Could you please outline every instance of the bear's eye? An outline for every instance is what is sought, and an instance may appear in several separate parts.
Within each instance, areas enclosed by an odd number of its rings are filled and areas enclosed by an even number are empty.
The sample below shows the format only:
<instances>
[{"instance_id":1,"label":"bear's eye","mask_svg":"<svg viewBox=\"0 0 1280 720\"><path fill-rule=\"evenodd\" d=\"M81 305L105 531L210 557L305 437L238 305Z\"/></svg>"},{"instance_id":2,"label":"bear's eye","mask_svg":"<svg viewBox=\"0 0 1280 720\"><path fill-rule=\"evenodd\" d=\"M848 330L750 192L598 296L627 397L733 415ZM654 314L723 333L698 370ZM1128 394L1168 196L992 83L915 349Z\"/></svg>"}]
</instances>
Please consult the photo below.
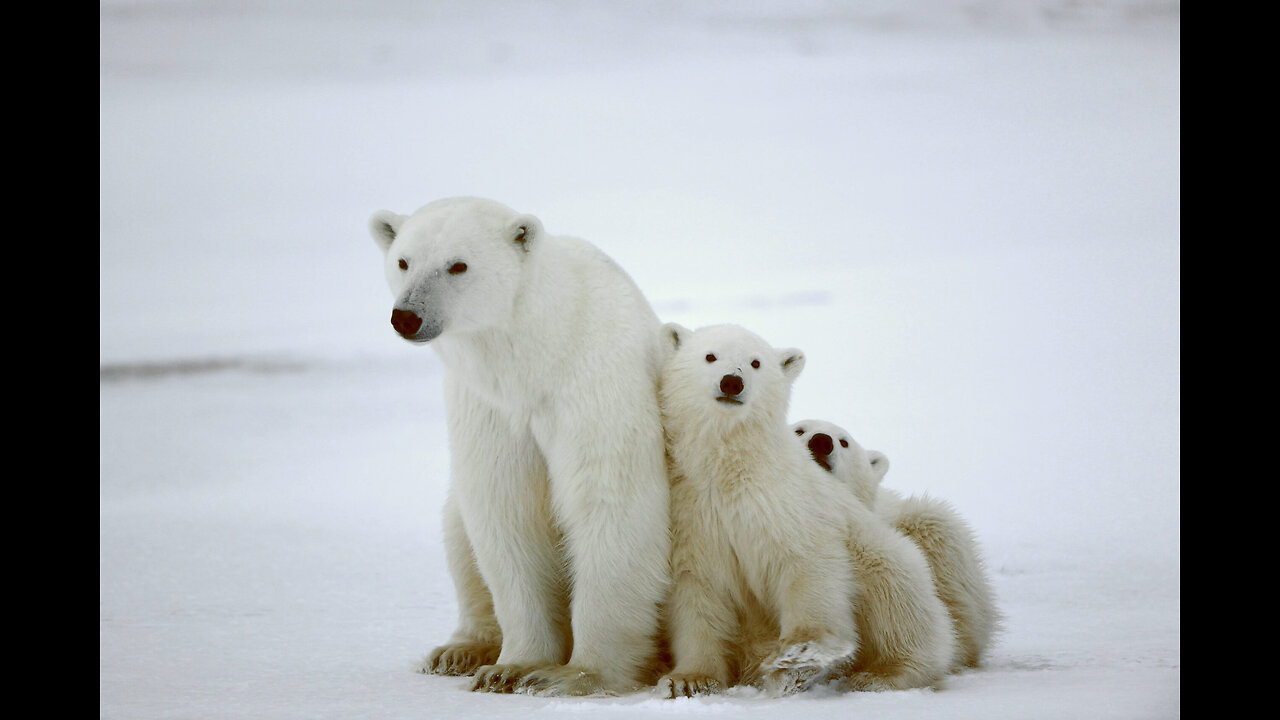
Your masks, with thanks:
<instances>
[{"instance_id":1,"label":"bear's eye","mask_svg":"<svg viewBox=\"0 0 1280 720\"><path fill-rule=\"evenodd\" d=\"M804 429L802 428L796 428L795 433L795 434L799 436L804 434Z\"/></svg>"},{"instance_id":2,"label":"bear's eye","mask_svg":"<svg viewBox=\"0 0 1280 720\"><path fill-rule=\"evenodd\" d=\"M712 363L716 361L716 357L714 354L708 353L705 358L707 363Z\"/></svg>"},{"instance_id":3,"label":"bear's eye","mask_svg":"<svg viewBox=\"0 0 1280 720\"><path fill-rule=\"evenodd\" d=\"M842 447L847 448L849 447L849 442L845 439L841 439L839 442Z\"/></svg>"},{"instance_id":4,"label":"bear's eye","mask_svg":"<svg viewBox=\"0 0 1280 720\"><path fill-rule=\"evenodd\" d=\"M754 369L759 369L760 365L760 361L757 359L753 359L751 363L751 367Z\"/></svg>"},{"instance_id":5,"label":"bear's eye","mask_svg":"<svg viewBox=\"0 0 1280 720\"><path fill-rule=\"evenodd\" d=\"M466 263L460 262L456 262L448 268L448 274L454 275L464 273L467 271L467 267Z\"/></svg>"},{"instance_id":6,"label":"bear's eye","mask_svg":"<svg viewBox=\"0 0 1280 720\"><path fill-rule=\"evenodd\" d=\"M401 270L408 270L408 264L405 259L401 258L398 262L398 265Z\"/></svg>"}]
</instances>

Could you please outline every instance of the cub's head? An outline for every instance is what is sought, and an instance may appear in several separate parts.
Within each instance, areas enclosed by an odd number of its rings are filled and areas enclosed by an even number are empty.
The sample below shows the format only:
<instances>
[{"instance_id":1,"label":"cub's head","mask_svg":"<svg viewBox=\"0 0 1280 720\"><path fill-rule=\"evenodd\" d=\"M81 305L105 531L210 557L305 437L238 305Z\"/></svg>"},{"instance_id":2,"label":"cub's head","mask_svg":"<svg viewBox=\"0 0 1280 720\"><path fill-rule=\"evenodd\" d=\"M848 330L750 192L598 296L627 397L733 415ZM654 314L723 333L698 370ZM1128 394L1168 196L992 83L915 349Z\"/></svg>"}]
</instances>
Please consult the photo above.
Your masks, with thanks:
<instances>
[{"instance_id":1,"label":"cub's head","mask_svg":"<svg viewBox=\"0 0 1280 720\"><path fill-rule=\"evenodd\" d=\"M674 323L667 323L661 331L669 353L663 370L662 393L665 407L709 423L736 424L748 418L775 418L783 422L792 384L804 366L805 356L797 349L776 349L754 334L736 325L713 325L693 331Z\"/></svg>"},{"instance_id":2,"label":"cub's head","mask_svg":"<svg viewBox=\"0 0 1280 720\"><path fill-rule=\"evenodd\" d=\"M874 506L880 484L889 468L888 458L882 452L865 450L842 428L831 423L817 420L804 420L791 426L799 442L807 448L815 462L853 490L856 496L869 506Z\"/></svg>"},{"instance_id":3,"label":"cub's head","mask_svg":"<svg viewBox=\"0 0 1280 720\"><path fill-rule=\"evenodd\" d=\"M386 275L394 298L391 325L404 339L419 343L428 342L444 333L468 333L499 325L511 317L526 261L544 235L541 224L534 216L522 214L493 201L476 198L451 198L432 202L407 217L385 210L373 214L369 221L370 233L384 253Z\"/></svg>"}]
</instances>

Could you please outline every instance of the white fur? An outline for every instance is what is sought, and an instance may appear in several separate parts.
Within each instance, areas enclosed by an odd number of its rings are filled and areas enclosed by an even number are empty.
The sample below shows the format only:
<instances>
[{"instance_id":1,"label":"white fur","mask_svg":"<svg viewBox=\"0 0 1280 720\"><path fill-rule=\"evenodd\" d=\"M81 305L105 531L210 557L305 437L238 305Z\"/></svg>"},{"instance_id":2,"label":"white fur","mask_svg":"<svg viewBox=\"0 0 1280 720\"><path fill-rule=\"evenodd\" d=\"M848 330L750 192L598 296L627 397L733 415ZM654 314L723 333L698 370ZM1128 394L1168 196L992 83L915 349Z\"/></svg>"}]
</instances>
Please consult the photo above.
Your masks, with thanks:
<instances>
[{"instance_id":1,"label":"white fur","mask_svg":"<svg viewBox=\"0 0 1280 720\"><path fill-rule=\"evenodd\" d=\"M482 198L454 198L432 202L408 217L382 211L369 220L372 234L386 255L386 271L398 313L414 313L422 327L405 339L430 343L444 362L452 480L444 521L446 546L460 609L460 623L450 642L434 651L423 669L444 674L475 674L475 690L578 694L626 691L652 681L660 607L669 579L668 488L656 387L661 357L657 319L639 289L615 263L588 242L546 233L538 219Z\"/></svg>"},{"instance_id":2,"label":"white fur","mask_svg":"<svg viewBox=\"0 0 1280 720\"><path fill-rule=\"evenodd\" d=\"M952 618L958 645L952 670L978 666L1001 624L1001 615L996 607L994 594L978 544L970 527L949 503L927 495L906 497L881 485L890 463L883 453L864 449L842 428L826 421L804 420L791 426L800 446L808 448L815 435L824 434L830 438L832 450L829 456L819 458L835 478L844 483L882 518L916 543L924 553L930 565L938 591Z\"/></svg>"},{"instance_id":3,"label":"white fur","mask_svg":"<svg viewBox=\"0 0 1280 720\"><path fill-rule=\"evenodd\" d=\"M807 451L795 442L785 420L791 385L805 363L799 350L776 350L755 335L737 326L712 326L693 332L671 322L662 328L673 349L663 369L660 394L672 474L673 586L666 613L675 668L659 682L658 692L669 697L714 692L737 682L759 684L774 692L794 691L834 673L853 687L911 687L932 683L951 660L950 624L933 590L928 568L919 550L878 519L809 458ZM726 392L725 377L741 378L741 392Z\"/></svg>"}]
</instances>

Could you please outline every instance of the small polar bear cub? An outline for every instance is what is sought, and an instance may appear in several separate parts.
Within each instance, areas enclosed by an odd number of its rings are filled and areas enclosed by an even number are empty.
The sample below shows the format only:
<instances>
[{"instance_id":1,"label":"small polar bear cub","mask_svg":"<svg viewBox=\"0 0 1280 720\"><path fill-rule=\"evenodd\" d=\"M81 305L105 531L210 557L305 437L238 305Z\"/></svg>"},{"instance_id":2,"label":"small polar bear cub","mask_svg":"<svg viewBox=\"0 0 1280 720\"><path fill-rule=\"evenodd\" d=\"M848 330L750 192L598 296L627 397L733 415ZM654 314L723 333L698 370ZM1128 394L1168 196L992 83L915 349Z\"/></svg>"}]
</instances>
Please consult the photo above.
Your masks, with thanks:
<instances>
[{"instance_id":1,"label":"small polar bear cub","mask_svg":"<svg viewBox=\"0 0 1280 720\"><path fill-rule=\"evenodd\" d=\"M888 502L892 491L885 490L882 498L880 485L889 468L888 456L881 452L862 448L846 431L830 423L814 420L806 420L792 425L792 430L808 450L814 462L852 490L857 498L868 508L875 508L879 499Z\"/></svg>"},{"instance_id":2,"label":"small polar bear cub","mask_svg":"<svg viewBox=\"0 0 1280 720\"><path fill-rule=\"evenodd\" d=\"M671 322L662 327L671 352L662 371L659 394L670 463L673 585L666 609L674 669L658 683L658 692L671 698L713 692L735 683L758 684L773 692L789 692L834 678L846 689L890 689L925 686L936 682L950 665L954 644L948 617L934 590L929 569L920 550L878 518L811 460L806 448L797 443L785 419L792 384L806 362L800 350L778 350L743 328L723 324L692 331Z\"/></svg>"},{"instance_id":3,"label":"small polar bear cub","mask_svg":"<svg viewBox=\"0 0 1280 720\"><path fill-rule=\"evenodd\" d=\"M672 322L662 327L671 350L661 375L659 395L670 460L673 547L672 558L673 585L667 607L673 670L659 681L658 691L669 698L721 691L748 674L733 649L743 640L762 631L741 619L757 617L776 642L758 666L767 687L786 693L853 654L858 644L852 608L855 593L854 580L845 545L847 523L843 489L813 463L789 435L785 420L791 385L805 363L804 355L796 349L778 350L747 330L726 324L692 331Z\"/></svg>"},{"instance_id":4,"label":"small polar bear cub","mask_svg":"<svg viewBox=\"0 0 1280 720\"><path fill-rule=\"evenodd\" d=\"M995 605L994 594L979 548L971 528L948 502L927 496L904 498L900 493L880 487L889 466L888 457L877 451L864 449L843 428L825 421L805 420L791 425L802 446L808 449L815 463L850 488L860 500L919 546L929 562L938 592L953 620L958 645L952 671L979 666L983 654L988 648L1001 623L1001 616Z\"/></svg>"}]
</instances>

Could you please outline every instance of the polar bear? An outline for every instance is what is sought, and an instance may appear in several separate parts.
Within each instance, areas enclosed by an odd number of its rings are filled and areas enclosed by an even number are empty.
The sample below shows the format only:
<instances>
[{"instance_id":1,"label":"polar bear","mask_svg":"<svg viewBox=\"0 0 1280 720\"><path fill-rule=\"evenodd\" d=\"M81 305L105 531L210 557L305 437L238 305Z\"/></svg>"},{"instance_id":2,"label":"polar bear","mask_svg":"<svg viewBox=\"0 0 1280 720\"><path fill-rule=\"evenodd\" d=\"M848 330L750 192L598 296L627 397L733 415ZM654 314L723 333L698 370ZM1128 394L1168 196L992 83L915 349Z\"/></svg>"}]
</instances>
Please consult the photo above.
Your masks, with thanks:
<instances>
[{"instance_id":1,"label":"polar bear","mask_svg":"<svg viewBox=\"0 0 1280 720\"><path fill-rule=\"evenodd\" d=\"M394 300L391 322L397 333L412 343L429 343L443 362L452 479L444 516L445 545L461 613L457 631L424 663L424 672L475 676L473 690L578 695L629 691L653 683L660 608L669 582L669 493L656 388L662 355L656 314L628 275L599 249L582 240L550 234L538 219L485 198L450 198L432 202L408 216L380 210L369 219L372 236L385 253L385 270Z\"/></svg>"},{"instance_id":2,"label":"polar bear","mask_svg":"<svg viewBox=\"0 0 1280 720\"><path fill-rule=\"evenodd\" d=\"M971 528L950 503L927 495L906 497L890 489L881 488L881 483L889 468L888 457L877 451L864 449L842 427L820 420L805 420L791 425L801 447L807 448L816 464L852 489L857 496L880 516L917 544L929 562L938 592L952 618L957 639L957 648L952 671L979 666L984 652L988 649L1002 621L980 549Z\"/></svg>"},{"instance_id":3,"label":"polar bear","mask_svg":"<svg viewBox=\"0 0 1280 720\"><path fill-rule=\"evenodd\" d=\"M929 569L919 550L879 519L811 461L805 449L794 441L785 419L792 384L806 362L800 350L777 350L753 333L734 325L710 326L693 331L671 322L662 327L670 354L662 371L659 393L670 464L673 587L665 610L674 668L658 682L657 692L669 698L715 692L735 683L757 684L784 694L836 676L853 688L902 688L931 684L949 667L953 645L949 621L933 589Z\"/></svg>"}]
</instances>

